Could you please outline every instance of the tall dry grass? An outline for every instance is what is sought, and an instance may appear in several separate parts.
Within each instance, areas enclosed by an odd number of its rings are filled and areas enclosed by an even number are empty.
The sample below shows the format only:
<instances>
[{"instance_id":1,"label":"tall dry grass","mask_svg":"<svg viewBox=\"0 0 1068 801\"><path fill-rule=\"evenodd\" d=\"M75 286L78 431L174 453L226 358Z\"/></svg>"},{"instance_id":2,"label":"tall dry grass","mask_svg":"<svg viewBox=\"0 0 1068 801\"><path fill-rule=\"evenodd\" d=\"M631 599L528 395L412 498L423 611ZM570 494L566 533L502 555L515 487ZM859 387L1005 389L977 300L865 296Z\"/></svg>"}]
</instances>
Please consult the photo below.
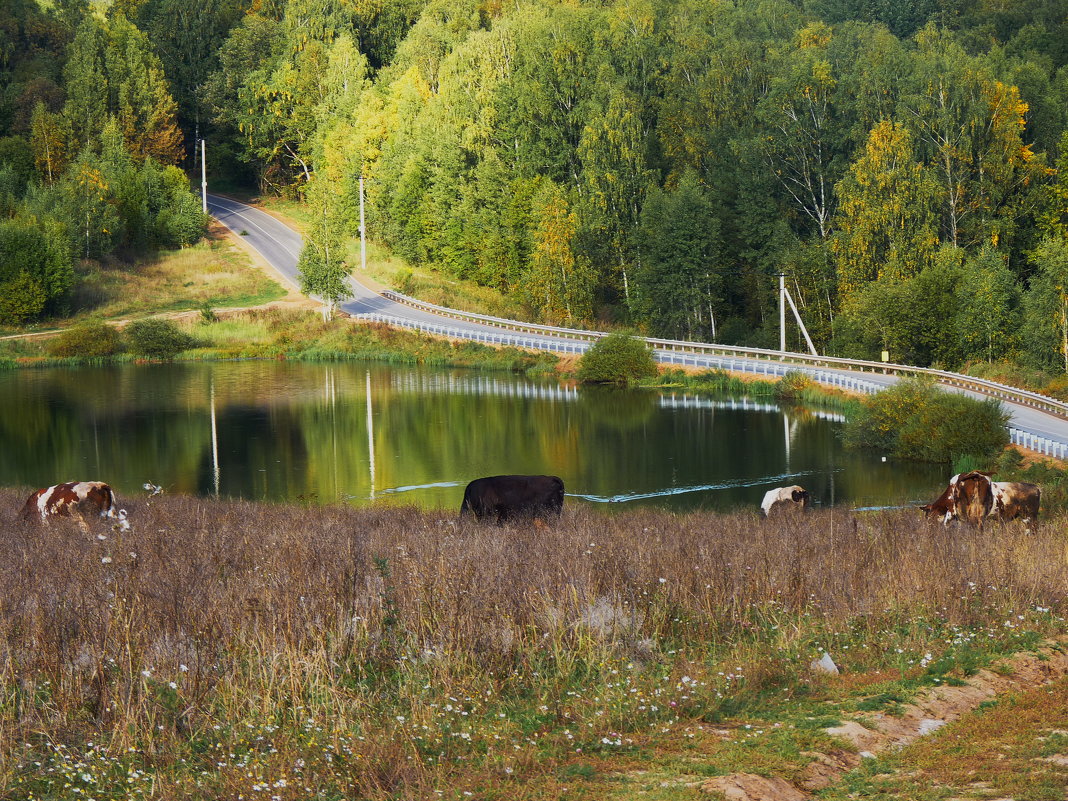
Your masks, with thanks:
<instances>
[{"instance_id":1,"label":"tall dry grass","mask_svg":"<svg viewBox=\"0 0 1068 801\"><path fill-rule=\"evenodd\" d=\"M711 719L741 693L770 691L800 680L809 659L828 646L846 669L857 671L902 663L905 656L986 638L1003 646L1015 635L1061 631L1068 602L1068 546L1063 519L1047 521L1034 537L1015 526L948 530L922 525L917 512L856 516L839 509L763 523L754 513L677 515L653 510L610 515L570 508L556 527L493 528L459 523L453 513L273 505L167 497L131 504L132 532L118 533L99 523L88 538L69 525L36 528L14 518L25 493L0 492L0 798L62 797L86 774L99 798L129 787L136 770L151 778L150 798L235 797L268 787L267 797L432 797L443 788L483 788L529 775L579 747L588 752L658 731L687 716Z\"/></svg>"}]
</instances>

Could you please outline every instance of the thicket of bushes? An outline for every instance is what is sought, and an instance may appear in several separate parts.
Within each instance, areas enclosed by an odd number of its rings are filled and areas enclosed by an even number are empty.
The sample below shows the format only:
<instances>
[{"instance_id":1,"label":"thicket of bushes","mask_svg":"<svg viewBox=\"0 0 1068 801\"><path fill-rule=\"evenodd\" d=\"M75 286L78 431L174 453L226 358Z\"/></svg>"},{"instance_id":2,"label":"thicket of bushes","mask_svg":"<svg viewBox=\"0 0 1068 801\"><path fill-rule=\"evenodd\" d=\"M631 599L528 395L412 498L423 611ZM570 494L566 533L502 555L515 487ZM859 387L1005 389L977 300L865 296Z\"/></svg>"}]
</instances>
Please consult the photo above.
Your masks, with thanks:
<instances>
[{"instance_id":1,"label":"thicket of bushes","mask_svg":"<svg viewBox=\"0 0 1068 801\"><path fill-rule=\"evenodd\" d=\"M656 363L648 346L641 340L620 331L608 335L594 344L580 359L576 378L585 383L610 384L625 386L634 384L643 379L655 377L657 373Z\"/></svg>"},{"instance_id":2,"label":"thicket of bushes","mask_svg":"<svg viewBox=\"0 0 1068 801\"><path fill-rule=\"evenodd\" d=\"M968 455L986 463L995 459L1008 443L1007 423L1010 416L997 399L976 399L940 390L931 381L906 380L865 399L850 409L844 435L846 446L858 449L868 449L897 458L950 463Z\"/></svg>"},{"instance_id":3,"label":"thicket of bushes","mask_svg":"<svg viewBox=\"0 0 1068 801\"><path fill-rule=\"evenodd\" d=\"M161 319L145 319L130 323L123 331L103 323L86 323L67 330L47 344L48 355L58 358L100 359L112 357L125 352L138 356L163 359L173 358L181 352L199 346L200 342L172 321Z\"/></svg>"},{"instance_id":4,"label":"thicket of bushes","mask_svg":"<svg viewBox=\"0 0 1068 801\"><path fill-rule=\"evenodd\" d=\"M194 337L182 330L172 321L161 319L146 319L133 322L125 329L124 334L130 350L137 355L165 359L172 358L182 351L196 347L199 343Z\"/></svg>"}]
</instances>

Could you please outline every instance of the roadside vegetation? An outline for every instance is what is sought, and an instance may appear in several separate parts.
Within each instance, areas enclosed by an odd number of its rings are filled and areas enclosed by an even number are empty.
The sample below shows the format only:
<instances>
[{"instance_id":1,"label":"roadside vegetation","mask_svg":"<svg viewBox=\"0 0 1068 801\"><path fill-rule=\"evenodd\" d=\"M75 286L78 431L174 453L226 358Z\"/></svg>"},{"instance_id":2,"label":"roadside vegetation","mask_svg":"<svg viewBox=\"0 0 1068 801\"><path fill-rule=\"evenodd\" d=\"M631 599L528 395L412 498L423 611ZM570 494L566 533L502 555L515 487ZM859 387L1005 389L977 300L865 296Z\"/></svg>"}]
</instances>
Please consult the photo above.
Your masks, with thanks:
<instances>
[{"instance_id":1,"label":"roadside vegetation","mask_svg":"<svg viewBox=\"0 0 1068 801\"><path fill-rule=\"evenodd\" d=\"M31 328L0 328L0 335L75 326L89 322L199 309L207 307L228 308L260 305L284 298L288 293L262 270L252 266L249 256L220 234L203 239L196 244L176 250L163 251L128 262L111 258L80 262L75 270L79 279L70 296L66 314L42 316Z\"/></svg>"},{"instance_id":2,"label":"roadside vegetation","mask_svg":"<svg viewBox=\"0 0 1068 801\"><path fill-rule=\"evenodd\" d=\"M952 464L963 457L972 457L980 463L989 462L1000 454L1008 443L1007 425L1009 414L997 399L977 399L938 388L933 381L907 379L863 399L850 412L844 435L848 447L870 450L896 458Z\"/></svg>"},{"instance_id":3,"label":"roadside vegetation","mask_svg":"<svg viewBox=\"0 0 1068 801\"><path fill-rule=\"evenodd\" d=\"M579 359L576 372L576 378L583 383L600 384L610 384L618 386L630 386L644 380L651 380L658 376L658 368L652 352L647 344L639 338L623 332L615 332L597 340Z\"/></svg>"},{"instance_id":4,"label":"roadside vegetation","mask_svg":"<svg viewBox=\"0 0 1068 801\"><path fill-rule=\"evenodd\" d=\"M471 280L450 276L425 265L410 264L380 245L369 243L367 255L367 276L392 289L423 301L468 312L536 323L538 315L519 299L518 295L503 292L496 288L483 286ZM359 240L354 238L348 248L348 264L359 265Z\"/></svg>"},{"instance_id":5,"label":"roadside vegetation","mask_svg":"<svg viewBox=\"0 0 1068 801\"><path fill-rule=\"evenodd\" d=\"M418 332L396 329L377 323L355 325L341 317L325 322L318 312L277 309L253 309L228 315L217 315L207 309L190 321L138 320L119 332L110 333L104 323L90 323L72 328L57 337L45 339L17 339L0 342L0 366L80 365L141 359L288 359L306 361L358 360L502 370L535 374L554 372L558 357L549 353L534 353L514 348L495 348L472 342L452 342Z\"/></svg>"},{"instance_id":6,"label":"roadside vegetation","mask_svg":"<svg viewBox=\"0 0 1068 801\"><path fill-rule=\"evenodd\" d=\"M218 232L189 247L160 253L132 264L105 262L87 264L72 302L72 315L62 320L63 324L75 323L83 319L111 319L174 311L196 310L206 306L222 308L256 306L286 297L287 291L264 271L252 265L249 256Z\"/></svg>"},{"instance_id":7,"label":"roadside vegetation","mask_svg":"<svg viewBox=\"0 0 1068 801\"><path fill-rule=\"evenodd\" d=\"M659 799L691 799L701 794L687 784L738 770L797 781L811 753L845 747L823 730L846 719L899 709L925 687L957 685L985 664L1065 632L1068 578L1061 516L1027 536L1018 525L945 531L922 524L916 511L858 515L823 509L798 519L761 522L754 511L725 514L640 511L607 516L573 506L549 529L460 526L453 511L273 505L179 497L123 498L134 530L123 534L97 526L89 538L59 522L46 538L14 518L29 490L1 490L0 495L0 644L0 796L21 801L85 797L222 798L508 799L632 797L654 777ZM841 677L814 675L808 666L826 650L840 666Z\"/></svg>"},{"instance_id":8,"label":"roadside vegetation","mask_svg":"<svg viewBox=\"0 0 1068 801\"><path fill-rule=\"evenodd\" d=\"M1028 390L1064 401L1068 401L1068 374L1035 367L1029 367L1007 361L991 362L979 362L968 366L963 370L965 374Z\"/></svg>"}]
</instances>

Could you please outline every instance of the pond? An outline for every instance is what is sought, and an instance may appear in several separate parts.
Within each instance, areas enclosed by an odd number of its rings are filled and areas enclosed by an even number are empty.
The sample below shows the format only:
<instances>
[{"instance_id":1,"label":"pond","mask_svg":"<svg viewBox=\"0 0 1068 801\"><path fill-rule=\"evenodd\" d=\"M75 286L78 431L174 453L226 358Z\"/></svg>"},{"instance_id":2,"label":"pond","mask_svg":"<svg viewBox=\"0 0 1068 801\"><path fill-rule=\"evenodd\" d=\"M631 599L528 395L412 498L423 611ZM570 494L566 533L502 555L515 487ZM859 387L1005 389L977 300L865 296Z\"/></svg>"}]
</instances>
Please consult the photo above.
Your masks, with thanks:
<instances>
[{"instance_id":1,"label":"pond","mask_svg":"<svg viewBox=\"0 0 1068 801\"><path fill-rule=\"evenodd\" d=\"M98 479L112 483L120 497L141 494L146 481L170 492L283 501L413 504L427 508L458 509L465 484L475 477L505 473L547 473L562 476L571 501L624 509L643 504L677 509L755 507L769 487L798 483L808 488L816 504L847 504L865 509L933 499L948 479L946 467L883 462L880 454L845 452L837 435L842 423L838 414L813 410L785 410L752 400L720 400L680 394L578 388L495 373L340 364L246 361L96 368L20 370L0 372L0 484L40 487L67 480Z\"/></svg>"}]
</instances>

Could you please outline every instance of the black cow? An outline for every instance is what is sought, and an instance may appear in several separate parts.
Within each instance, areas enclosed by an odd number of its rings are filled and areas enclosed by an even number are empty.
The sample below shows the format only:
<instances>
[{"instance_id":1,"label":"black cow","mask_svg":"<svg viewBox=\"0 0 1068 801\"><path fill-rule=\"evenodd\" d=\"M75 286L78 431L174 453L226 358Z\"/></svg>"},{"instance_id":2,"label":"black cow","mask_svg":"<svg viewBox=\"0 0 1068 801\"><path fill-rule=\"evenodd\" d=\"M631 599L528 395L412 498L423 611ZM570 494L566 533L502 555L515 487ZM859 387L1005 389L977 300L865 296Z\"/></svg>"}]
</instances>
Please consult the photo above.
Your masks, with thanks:
<instances>
[{"instance_id":1,"label":"black cow","mask_svg":"<svg viewBox=\"0 0 1068 801\"><path fill-rule=\"evenodd\" d=\"M532 475L503 475L476 479L467 485L460 511L461 518L470 513L481 521L488 519L501 526L506 521L558 517L562 511L564 496L564 483L558 476Z\"/></svg>"}]
</instances>

